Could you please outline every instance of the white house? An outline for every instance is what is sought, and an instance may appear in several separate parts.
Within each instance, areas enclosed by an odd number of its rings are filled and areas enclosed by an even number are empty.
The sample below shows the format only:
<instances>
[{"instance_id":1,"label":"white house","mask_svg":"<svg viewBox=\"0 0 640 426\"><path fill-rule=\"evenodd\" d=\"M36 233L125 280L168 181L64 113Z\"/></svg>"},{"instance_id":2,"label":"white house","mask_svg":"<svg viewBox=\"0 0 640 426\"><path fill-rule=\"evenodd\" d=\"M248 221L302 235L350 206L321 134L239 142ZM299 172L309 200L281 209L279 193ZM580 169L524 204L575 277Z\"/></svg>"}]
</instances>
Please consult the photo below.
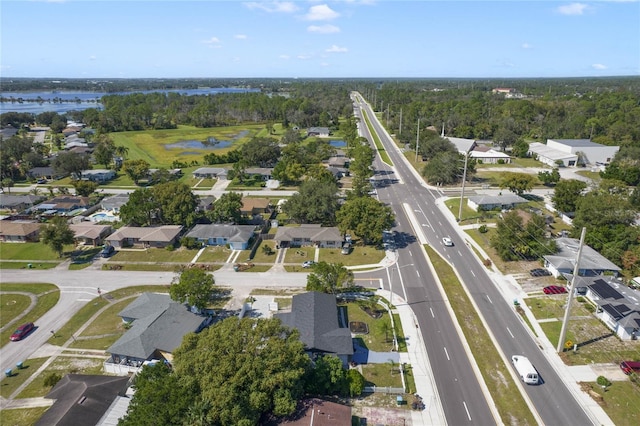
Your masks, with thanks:
<instances>
[{"instance_id":1,"label":"white house","mask_svg":"<svg viewBox=\"0 0 640 426\"><path fill-rule=\"evenodd\" d=\"M606 324L620 339L627 340L636 340L640 331L640 292L629 288L620 281L616 280L611 277L599 277L586 286L587 290L586 295L596 306L596 316ZM578 277L583 280L585 277Z\"/></svg>"},{"instance_id":2,"label":"white house","mask_svg":"<svg viewBox=\"0 0 640 426\"><path fill-rule=\"evenodd\" d=\"M609 164L619 150L619 146L608 146L596 143L586 139L548 139L546 144L536 143L530 143L529 150L530 155L536 155L539 161L551 166L556 166L560 160L564 166L572 167L581 164Z\"/></svg>"}]
</instances>

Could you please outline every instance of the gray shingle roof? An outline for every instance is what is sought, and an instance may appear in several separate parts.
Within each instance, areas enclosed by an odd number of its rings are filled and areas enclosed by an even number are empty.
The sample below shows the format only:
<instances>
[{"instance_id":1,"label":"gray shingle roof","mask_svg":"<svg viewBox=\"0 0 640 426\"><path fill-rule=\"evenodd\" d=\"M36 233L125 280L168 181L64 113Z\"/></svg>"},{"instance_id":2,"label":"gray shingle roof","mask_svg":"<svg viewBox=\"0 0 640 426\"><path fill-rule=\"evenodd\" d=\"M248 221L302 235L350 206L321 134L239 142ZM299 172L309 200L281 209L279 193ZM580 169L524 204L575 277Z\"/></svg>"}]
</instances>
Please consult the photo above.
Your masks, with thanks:
<instances>
[{"instance_id":1,"label":"gray shingle roof","mask_svg":"<svg viewBox=\"0 0 640 426\"><path fill-rule=\"evenodd\" d=\"M336 296L318 292L308 292L293 297L291 313L275 314L286 325L299 331L301 340L309 350L319 351L341 355L353 355L353 345L350 330L346 328L339 328Z\"/></svg>"},{"instance_id":2,"label":"gray shingle roof","mask_svg":"<svg viewBox=\"0 0 640 426\"><path fill-rule=\"evenodd\" d=\"M318 225L305 225L297 227L279 227L276 232L274 239L279 242L282 241L290 241L294 239L302 239L307 238L313 241L342 241L342 236L337 227L322 227Z\"/></svg>"},{"instance_id":3,"label":"gray shingle roof","mask_svg":"<svg viewBox=\"0 0 640 426\"><path fill-rule=\"evenodd\" d=\"M200 239L219 238L225 238L230 242L247 242L253 235L255 228L253 225L238 225L216 224L197 224L185 235L188 237Z\"/></svg>"}]
</instances>

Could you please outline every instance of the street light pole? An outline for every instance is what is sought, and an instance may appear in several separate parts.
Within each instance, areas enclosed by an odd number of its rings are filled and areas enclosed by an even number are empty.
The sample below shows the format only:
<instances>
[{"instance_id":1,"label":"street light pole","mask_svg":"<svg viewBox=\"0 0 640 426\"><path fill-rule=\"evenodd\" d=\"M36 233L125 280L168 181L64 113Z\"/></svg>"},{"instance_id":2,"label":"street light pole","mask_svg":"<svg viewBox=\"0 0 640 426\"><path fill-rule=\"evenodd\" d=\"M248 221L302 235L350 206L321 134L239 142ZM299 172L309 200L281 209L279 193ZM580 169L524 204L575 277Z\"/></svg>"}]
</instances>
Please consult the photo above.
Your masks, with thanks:
<instances>
[{"instance_id":1,"label":"street light pole","mask_svg":"<svg viewBox=\"0 0 640 426\"><path fill-rule=\"evenodd\" d=\"M418 156L419 138L420 120L420 118L418 118L417 128L416 147L415 160L416 164L418 160Z\"/></svg>"},{"instance_id":2,"label":"street light pole","mask_svg":"<svg viewBox=\"0 0 640 426\"><path fill-rule=\"evenodd\" d=\"M462 210L464 194L466 177L467 170L468 158L469 154L465 153L464 171L463 174L462 183L461 194L459 210L458 217L458 222L462 221L461 220L462 214Z\"/></svg>"}]
</instances>

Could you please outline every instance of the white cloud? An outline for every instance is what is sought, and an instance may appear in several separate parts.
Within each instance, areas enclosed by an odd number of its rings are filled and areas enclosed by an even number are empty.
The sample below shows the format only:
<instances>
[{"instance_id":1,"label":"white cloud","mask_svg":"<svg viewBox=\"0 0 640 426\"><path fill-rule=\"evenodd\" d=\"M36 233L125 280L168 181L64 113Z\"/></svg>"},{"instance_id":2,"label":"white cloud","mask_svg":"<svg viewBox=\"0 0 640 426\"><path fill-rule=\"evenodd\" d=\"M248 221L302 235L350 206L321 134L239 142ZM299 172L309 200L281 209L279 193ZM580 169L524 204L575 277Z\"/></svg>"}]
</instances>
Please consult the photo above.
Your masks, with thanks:
<instances>
[{"instance_id":1,"label":"white cloud","mask_svg":"<svg viewBox=\"0 0 640 426\"><path fill-rule=\"evenodd\" d=\"M264 11L270 13L291 13L299 10L296 4L292 2L283 2L275 1L273 2L250 2L244 3L246 7L252 10L256 9Z\"/></svg>"},{"instance_id":2,"label":"white cloud","mask_svg":"<svg viewBox=\"0 0 640 426\"><path fill-rule=\"evenodd\" d=\"M325 50L326 52L331 53L344 53L348 52L348 49L345 47L340 47L336 45L332 45L331 47Z\"/></svg>"},{"instance_id":3,"label":"white cloud","mask_svg":"<svg viewBox=\"0 0 640 426\"><path fill-rule=\"evenodd\" d=\"M302 60L306 60L311 59L311 56L309 55L299 55L295 58Z\"/></svg>"},{"instance_id":4,"label":"white cloud","mask_svg":"<svg viewBox=\"0 0 640 426\"><path fill-rule=\"evenodd\" d=\"M326 67L330 66L330 64L326 62L321 62L320 65L322 67Z\"/></svg>"},{"instance_id":5,"label":"white cloud","mask_svg":"<svg viewBox=\"0 0 640 426\"><path fill-rule=\"evenodd\" d=\"M307 28L308 32L324 34L338 33L340 32L340 28L336 26L329 24L318 26L312 25Z\"/></svg>"},{"instance_id":6,"label":"white cloud","mask_svg":"<svg viewBox=\"0 0 640 426\"><path fill-rule=\"evenodd\" d=\"M533 49L533 46L531 44L527 43L523 43L521 47L524 49Z\"/></svg>"},{"instance_id":7,"label":"white cloud","mask_svg":"<svg viewBox=\"0 0 640 426\"><path fill-rule=\"evenodd\" d=\"M290 59L290 56L285 54L283 54L279 56L280 59L284 59L286 60Z\"/></svg>"},{"instance_id":8,"label":"white cloud","mask_svg":"<svg viewBox=\"0 0 640 426\"><path fill-rule=\"evenodd\" d=\"M607 69L607 67L606 65L595 63L597 64L592 64L592 68L596 70L603 70Z\"/></svg>"},{"instance_id":9,"label":"white cloud","mask_svg":"<svg viewBox=\"0 0 640 426\"><path fill-rule=\"evenodd\" d=\"M580 3L571 3L571 4L560 6L556 9L560 14L567 15L581 15L585 12L588 7L586 4Z\"/></svg>"},{"instance_id":10,"label":"white cloud","mask_svg":"<svg viewBox=\"0 0 640 426\"><path fill-rule=\"evenodd\" d=\"M341 15L334 11L327 5L323 4L324 5L317 5L310 8L308 13L303 17L307 20L317 21L321 21L332 20L337 18Z\"/></svg>"},{"instance_id":11,"label":"white cloud","mask_svg":"<svg viewBox=\"0 0 640 426\"><path fill-rule=\"evenodd\" d=\"M248 39L248 36L243 34L238 34L234 36L235 39L239 39L244 40Z\"/></svg>"},{"instance_id":12,"label":"white cloud","mask_svg":"<svg viewBox=\"0 0 640 426\"><path fill-rule=\"evenodd\" d=\"M98 58L94 55L90 55L89 58L89 60L94 61Z\"/></svg>"},{"instance_id":13,"label":"white cloud","mask_svg":"<svg viewBox=\"0 0 640 426\"><path fill-rule=\"evenodd\" d=\"M213 48L221 47L220 44L220 40L216 37L211 37L211 38L207 40L203 40L202 44L203 43L206 44Z\"/></svg>"}]
</instances>

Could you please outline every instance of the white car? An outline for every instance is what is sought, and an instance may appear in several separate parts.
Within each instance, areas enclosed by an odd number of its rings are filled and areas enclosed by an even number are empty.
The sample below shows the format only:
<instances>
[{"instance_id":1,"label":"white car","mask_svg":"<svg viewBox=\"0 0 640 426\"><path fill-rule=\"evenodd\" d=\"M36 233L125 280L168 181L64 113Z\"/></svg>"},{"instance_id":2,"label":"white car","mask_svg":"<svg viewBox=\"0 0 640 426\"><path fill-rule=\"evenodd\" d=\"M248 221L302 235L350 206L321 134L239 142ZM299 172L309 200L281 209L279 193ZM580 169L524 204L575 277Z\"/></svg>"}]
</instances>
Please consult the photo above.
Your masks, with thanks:
<instances>
[{"instance_id":1,"label":"white car","mask_svg":"<svg viewBox=\"0 0 640 426\"><path fill-rule=\"evenodd\" d=\"M303 261L302 266L304 268L310 268L317 262L309 260L304 262Z\"/></svg>"},{"instance_id":2,"label":"white car","mask_svg":"<svg viewBox=\"0 0 640 426\"><path fill-rule=\"evenodd\" d=\"M449 237L444 237L442 240L444 245L450 247L450 246L454 246L454 244L451 238Z\"/></svg>"}]
</instances>

